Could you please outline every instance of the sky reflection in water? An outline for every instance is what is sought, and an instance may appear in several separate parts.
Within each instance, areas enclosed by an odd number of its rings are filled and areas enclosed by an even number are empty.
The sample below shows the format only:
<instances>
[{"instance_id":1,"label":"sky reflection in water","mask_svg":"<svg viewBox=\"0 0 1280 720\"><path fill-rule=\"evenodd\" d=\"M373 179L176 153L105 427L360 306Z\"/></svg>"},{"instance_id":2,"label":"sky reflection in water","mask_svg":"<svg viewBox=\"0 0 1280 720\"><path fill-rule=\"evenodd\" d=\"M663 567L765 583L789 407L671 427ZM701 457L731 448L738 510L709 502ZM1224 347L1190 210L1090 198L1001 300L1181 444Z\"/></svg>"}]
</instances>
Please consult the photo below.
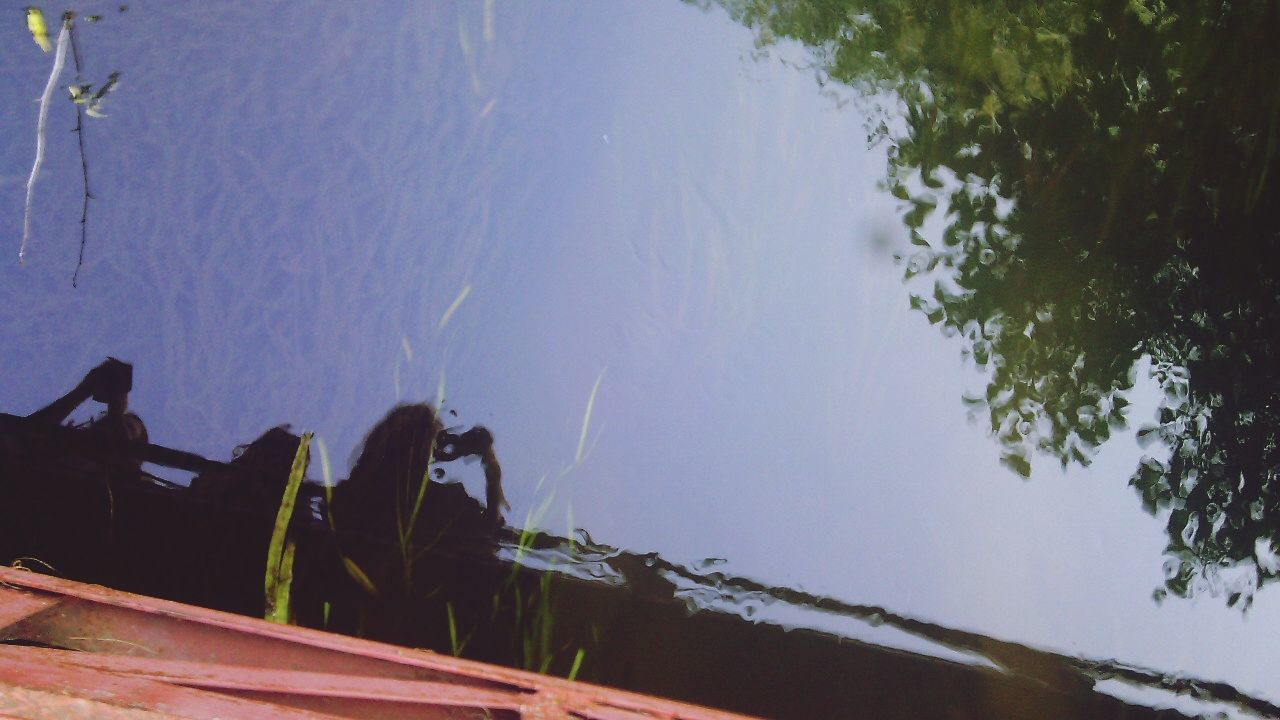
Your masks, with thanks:
<instances>
[{"instance_id":1,"label":"sky reflection in water","mask_svg":"<svg viewBox=\"0 0 1280 720\"><path fill-rule=\"evenodd\" d=\"M950 342L912 311L891 254L906 244L895 201L876 187L886 167L882 149L866 150L862 116L819 94L812 77L775 61L804 53L783 44L770 62L751 60L752 34L722 16L679 5L471 8L326 6L187 8L135 4L129 14L84 31L85 54L95 73L121 69L125 80L103 119L88 128L94 188L87 263L73 291L80 181L71 136L52 131L27 266L0 262L0 338L6 375L0 409L21 414L37 408L109 353L136 364L134 404L158 442L218 457L277 423L317 432L340 468L363 434L395 401L444 397L465 424L483 423L494 431L517 524L554 488L556 499L543 525L562 533L571 521L607 543L689 562L711 555L727 557L733 572L1075 654L1108 657L1233 682L1242 689L1280 700L1272 671L1280 599L1265 589L1246 617L1211 598L1154 605L1150 592L1162 583L1163 524L1145 513L1126 482L1142 452L1127 434L1112 440L1087 472L1039 462L1029 483L999 465L999 446L967 418L960 394L983 384ZM0 200L20 209L31 150L35 97L46 79L47 63L14 21L1 28L5 48L3 137ZM1155 412L1156 390L1143 386L1129 417L1141 421ZM588 396L601 376L581 462L575 463ZM54 106L51 127L71 123L65 107ZM14 239L22 217L8 214Z\"/></svg>"}]
</instances>

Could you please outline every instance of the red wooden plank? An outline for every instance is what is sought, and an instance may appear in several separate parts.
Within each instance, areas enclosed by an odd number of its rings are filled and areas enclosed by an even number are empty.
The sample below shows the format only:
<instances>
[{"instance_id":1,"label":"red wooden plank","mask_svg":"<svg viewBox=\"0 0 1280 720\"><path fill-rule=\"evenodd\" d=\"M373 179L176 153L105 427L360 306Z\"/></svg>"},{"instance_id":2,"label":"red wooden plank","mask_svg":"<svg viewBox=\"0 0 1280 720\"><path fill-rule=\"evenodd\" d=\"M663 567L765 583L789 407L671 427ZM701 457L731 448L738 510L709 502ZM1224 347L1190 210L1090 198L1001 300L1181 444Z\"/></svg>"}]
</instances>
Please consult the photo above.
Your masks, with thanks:
<instances>
[{"instance_id":1,"label":"red wooden plank","mask_svg":"<svg viewBox=\"0 0 1280 720\"><path fill-rule=\"evenodd\" d=\"M644 718L694 720L734 720L745 716L510 669L253 619L0 567L0 582L61 598L57 608L28 615L6 632L51 645L89 651L120 663L144 660L197 662L235 665L258 679L241 678L237 687L223 687L217 697L241 702L276 701L325 710L332 716L369 717L390 713L389 717L454 717L455 711L473 711L502 698L520 697L518 714L507 704L489 711L493 717L566 718L605 720ZM430 681L453 686L457 693L474 693L472 707L418 704L355 696L352 684L375 678L391 681ZM274 692L269 687L273 671L310 673L340 692L333 695ZM145 677L125 677L59 661L63 672L90 673L83 678L108 677L139 683L139 691L155 692L153 685L200 694L205 691L168 685ZM243 708L229 716L250 718L287 716L250 714ZM349 682L333 680L334 675L357 676ZM411 706L427 714L403 714ZM387 690L408 688L404 685L386 685ZM279 704L260 703L281 712ZM464 698L451 692L440 697ZM366 709L352 715L355 705ZM224 685L233 684L222 675ZM279 675L276 680L295 676Z\"/></svg>"},{"instance_id":2,"label":"red wooden plank","mask_svg":"<svg viewBox=\"0 0 1280 720\"><path fill-rule=\"evenodd\" d=\"M520 709L526 693L475 688L448 683L353 676L183 661L161 660L139 657L105 656L89 653L41 648L0 646L0 661L23 657L160 681L201 689L246 691L287 695L300 695L446 706L483 707L494 709Z\"/></svg>"},{"instance_id":3,"label":"red wooden plank","mask_svg":"<svg viewBox=\"0 0 1280 720\"><path fill-rule=\"evenodd\" d=\"M80 697L43 691L0 683L0 720L168 720L176 716L139 708L124 708Z\"/></svg>"},{"instance_id":4,"label":"red wooden plank","mask_svg":"<svg viewBox=\"0 0 1280 720\"><path fill-rule=\"evenodd\" d=\"M520 720L534 716L521 711L457 706L434 706L367 700L298 695L285 695L236 691L224 691L232 695L253 701L281 704L354 720ZM557 709L553 714L544 716L550 720L570 720L570 716Z\"/></svg>"},{"instance_id":5,"label":"red wooden plank","mask_svg":"<svg viewBox=\"0 0 1280 720\"><path fill-rule=\"evenodd\" d=\"M61 663L37 660L26 657L6 657L5 662L0 663L0 686L12 686L81 699L118 708L147 710L174 717L192 720L216 720L230 718L242 718L256 720L332 720L335 716L259 702L137 678L81 668Z\"/></svg>"},{"instance_id":6,"label":"red wooden plank","mask_svg":"<svg viewBox=\"0 0 1280 720\"><path fill-rule=\"evenodd\" d=\"M390 647L393 652L370 654L300 642L289 636L290 628L234 616L217 624L72 598L63 601L56 611L38 615L16 625L11 631L29 640L53 646L104 654L191 661L288 670L312 670L365 677L379 677L448 682L486 688L520 690L520 686L464 675L428 662L407 662L394 651L409 652Z\"/></svg>"}]
</instances>

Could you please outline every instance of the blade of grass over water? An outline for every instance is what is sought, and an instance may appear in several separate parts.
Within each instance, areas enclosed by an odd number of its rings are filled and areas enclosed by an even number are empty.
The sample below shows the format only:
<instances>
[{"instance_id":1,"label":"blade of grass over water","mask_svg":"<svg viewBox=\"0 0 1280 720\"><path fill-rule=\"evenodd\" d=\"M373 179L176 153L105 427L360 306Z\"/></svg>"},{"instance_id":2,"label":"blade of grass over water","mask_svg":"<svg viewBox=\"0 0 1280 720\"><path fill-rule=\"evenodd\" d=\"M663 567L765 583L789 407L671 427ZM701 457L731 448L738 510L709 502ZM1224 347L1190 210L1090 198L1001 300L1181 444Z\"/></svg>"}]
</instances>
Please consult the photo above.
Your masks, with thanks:
<instances>
[{"instance_id":1,"label":"blade of grass over water","mask_svg":"<svg viewBox=\"0 0 1280 720\"><path fill-rule=\"evenodd\" d=\"M577 544L575 536L575 529L573 506L572 499L569 499L566 504L566 516L567 524L566 537L568 540L570 551L576 550Z\"/></svg>"},{"instance_id":2,"label":"blade of grass over water","mask_svg":"<svg viewBox=\"0 0 1280 720\"><path fill-rule=\"evenodd\" d=\"M407 520L407 523L397 518L398 523L403 526L399 543L404 583L406 588L411 587L413 564L422 552L415 553L413 543L413 533L422 508L423 507L427 489L430 483L430 465L427 470L422 474L417 494ZM431 453L434 454L434 440Z\"/></svg>"},{"instance_id":3,"label":"blade of grass over water","mask_svg":"<svg viewBox=\"0 0 1280 720\"><path fill-rule=\"evenodd\" d=\"M437 331L444 328L469 295L471 291L471 285L467 283L450 306L442 316L437 325Z\"/></svg>"},{"instance_id":4,"label":"blade of grass over water","mask_svg":"<svg viewBox=\"0 0 1280 720\"><path fill-rule=\"evenodd\" d=\"M495 37L495 12L496 4L495 0L485 0L483 7L483 38L487 44L493 44Z\"/></svg>"},{"instance_id":5,"label":"blade of grass over water","mask_svg":"<svg viewBox=\"0 0 1280 720\"><path fill-rule=\"evenodd\" d=\"M446 608L451 647L451 651L454 657L460 656L460 650L457 635L457 625L452 602L446 602Z\"/></svg>"},{"instance_id":6,"label":"blade of grass over water","mask_svg":"<svg viewBox=\"0 0 1280 720\"><path fill-rule=\"evenodd\" d=\"M541 527L541 522L549 510L555 498L555 488L553 487L538 508L526 514L525 521L517 542L516 554L512 570L513 577L517 572L525 552L532 547L534 540L539 533L537 528Z\"/></svg>"},{"instance_id":7,"label":"blade of grass over water","mask_svg":"<svg viewBox=\"0 0 1280 720\"><path fill-rule=\"evenodd\" d=\"M377 597L379 594L378 588L360 566L351 559L343 555L341 559L345 570L351 578L372 596Z\"/></svg>"},{"instance_id":8,"label":"blade of grass over water","mask_svg":"<svg viewBox=\"0 0 1280 720\"><path fill-rule=\"evenodd\" d=\"M597 394L606 371L607 367L602 369L594 384L588 399L583 421L580 437L575 456L575 464L579 463L583 460L585 447L591 419Z\"/></svg>"},{"instance_id":9,"label":"blade of grass over water","mask_svg":"<svg viewBox=\"0 0 1280 720\"><path fill-rule=\"evenodd\" d=\"M264 617L269 621L285 624L289 623L290 609L290 595L295 544L287 536L297 497L309 461L309 447L313 433L304 433L300 440L281 501L268 551L265 580L265 591L266 601Z\"/></svg>"},{"instance_id":10,"label":"blade of grass over water","mask_svg":"<svg viewBox=\"0 0 1280 720\"><path fill-rule=\"evenodd\" d=\"M451 651L454 657L461 657L473 634L469 633L464 637L459 640L457 622L455 614L454 607L452 602L446 602L446 610L449 629L451 647Z\"/></svg>"},{"instance_id":11,"label":"blade of grass over water","mask_svg":"<svg viewBox=\"0 0 1280 720\"><path fill-rule=\"evenodd\" d=\"M326 511L325 515L331 532L336 532L336 525L333 512L333 489L335 485L331 464L327 450L327 446L321 437L314 437L316 448L320 460ZM376 586L366 573L352 559L340 554L344 569L351 578L367 592L375 598L379 594ZM325 624L327 628L330 605L326 600L324 604Z\"/></svg>"},{"instance_id":12,"label":"blade of grass over water","mask_svg":"<svg viewBox=\"0 0 1280 720\"><path fill-rule=\"evenodd\" d=\"M285 542L274 584L274 592L268 601L265 616L268 620L282 624L291 624L292 617L291 593L293 577L293 568L296 551L296 541L289 537Z\"/></svg>"},{"instance_id":13,"label":"blade of grass over water","mask_svg":"<svg viewBox=\"0 0 1280 720\"><path fill-rule=\"evenodd\" d=\"M413 549L412 540L415 527L423 506L431 475L431 465L434 461L435 437L433 436L430 441L428 449L428 459L427 466L419 479L419 486L412 506L409 510L407 521L397 512L397 522L400 529L399 542L404 582L406 588L411 587L413 564L416 558Z\"/></svg>"},{"instance_id":14,"label":"blade of grass over water","mask_svg":"<svg viewBox=\"0 0 1280 720\"><path fill-rule=\"evenodd\" d=\"M575 680L581 668L585 655L585 648L579 648L576 653L571 667L566 677L570 680Z\"/></svg>"},{"instance_id":15,"label":"blade of grass over water","mask_svg":"<svg viewBox=\"0 0 1280 720\"><path fill-rule=\"evenodd\" d=\"M546 674L555 656L551 649L551 640L554 623L554 611L551 587L551 574L544 572L539 580L539 592L536 598L534 625L530 630L531 638L531 645L535 650L536 655L526 658L526 669L531 669L536 665L538 673Z\"/></svg>"},{"instance_id":16,"label":"blade of grass over water","mask_svg":"<svg viewBox=\"0 0 1280 720\"><path fill-rule=\"evenodd\" d=\"M325 487L330 488L334 485L332 473L332 467L327 450L327 446L321 437L315 437L316 448L321 465L322 480Z\"/></svg>"},{"instance_id":17,"label":"blade of grass over water","mask_svg":"<svg viewBox=\"0 0 1280 720\"><path fill-rule=\"evenodd\" d=\"M334 485L331 465L326 445L322 438L316 436L315 440L320 461L325 499L326 516L331 532L336 530L332 512L333 502L333 491Z\"/></svg>"}]
</instances>

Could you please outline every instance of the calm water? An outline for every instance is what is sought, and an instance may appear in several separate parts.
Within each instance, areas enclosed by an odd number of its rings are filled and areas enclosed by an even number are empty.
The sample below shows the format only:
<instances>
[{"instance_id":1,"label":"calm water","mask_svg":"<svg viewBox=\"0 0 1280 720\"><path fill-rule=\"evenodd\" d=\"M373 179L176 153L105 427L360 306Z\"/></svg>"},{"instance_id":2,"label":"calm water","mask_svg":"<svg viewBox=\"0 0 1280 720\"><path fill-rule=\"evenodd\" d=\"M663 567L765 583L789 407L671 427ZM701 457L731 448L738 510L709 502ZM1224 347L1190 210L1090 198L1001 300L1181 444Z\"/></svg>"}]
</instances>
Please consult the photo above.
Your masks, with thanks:
<instances>
[{"instance_id":1,"label":"calm water","mask_svg":"<svg viewBox=\"0 0 1280 720\"><path fill-rule=\"evenodd\" d=\"M1280 591L1255 580L1275 575L1265 541L1275 536L1275 491L1177 494L1207 478L1275 475L1265 422L1274 411L1269 307L1270 277L1238 259L1271 246L1223 240L1218 263L1193 249L1228 230L1242 238L1271 220L1276 97L1215 96L1218 116L1245 128L1231 155L1144 104L1167 89L1162 79L1117 70L1129 96L1073 105L1071 83L1112 61L1088 29L1052 34L1086 21L1051 17L1027 47L977 51L995 21L954 20L955 47L889 10L878 20L901 40L881 68L869 45L823 46L829 74L811 68L821 35L792 17L769 21L674 2L621 5L393 4L184 7L85 3L103 22L80 27L86 81L123 77L85 133L93 191L85 263L74 289L82 193L72 109L57 95L25 267L16 262L38 105L52 60L32 44L15 3L0 26L0 198L8 231L0 271L0 410L25 415L59 394L108 354L135 363L133 405L156 442L220 458L279 423L315 432L340 476L366 432L395 402L442 399L461 421L493 430L515 525L531 521L560 534L581 526L599 541L688 563L715 556L733 573L1079 656L1114 659L1213 680L1279 702ZM979 198L996 170L1004 184L985 210L913 220L911 199L955 207L959 196ZM1116 63L1162 62L1201 73L1208 60L1135 50ZM893 94L900 73L932 72L936 90L923 98ZM1168 464L1146 483L1155 514L1128 482L1145 457ZM1271 46L1237 74L1243 96L1275 62ZM1208 508L1200 530L1168 531L1169 514ZM1115 32L1149 33L1161 21L1128 16ZM984 77L965 64L973 51L998 60ZM1165 554L1171 535L1185 538L1181 566ZM1205 286L1191 291L1178 273L1198 266ZM1226 310L1212 281L1240 288ZM1137 436L1165 411L1163 436ZM478 470L461 478L478 498L484 485ZM947 167L930 189L918 167ZM878 73L888 85L849 87Z\"/></svg>"}]
</instances>

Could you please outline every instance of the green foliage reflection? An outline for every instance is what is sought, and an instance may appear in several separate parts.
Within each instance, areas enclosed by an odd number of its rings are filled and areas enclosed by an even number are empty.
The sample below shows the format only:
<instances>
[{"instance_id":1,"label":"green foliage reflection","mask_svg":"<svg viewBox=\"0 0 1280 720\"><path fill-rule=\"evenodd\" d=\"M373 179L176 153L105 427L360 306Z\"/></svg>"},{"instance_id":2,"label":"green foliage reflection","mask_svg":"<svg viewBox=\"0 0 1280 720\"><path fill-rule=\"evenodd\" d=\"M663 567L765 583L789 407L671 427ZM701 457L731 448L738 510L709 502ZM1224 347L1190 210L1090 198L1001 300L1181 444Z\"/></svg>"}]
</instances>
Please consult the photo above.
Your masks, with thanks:
<instances>
[{"instance_id":1,"label":"green foliage reflection","mask_svg":"<svg viewBox=\"0 0 1280 720\"><path fill-rule=\"evenodd\" d=\"M872 137L889 144L888 190L903 201L914 248L905 272L916 292L911 303L948 334L960 336L966 354L991 372L985 395L966 399L988 418L1010 468L1027 477L1035 451L1067 464L1088 464L1099 446L1124 426L1137 361L1146 356L1164 393L1156 424L1139 430L1139 439L1158 441L1130 479L1149 512L1168 514L1167 590L1182 595L1205 589L1246 605L1258 585L1279 577L1280 453L1275 429L1280 418L1280 295L1274 267L1280 207L1275 178L1280 119L1279 9L1275 3L1204 0L1172 6L1156 0L1027 3L999 0L928 2L909 0L720 0L732 17L755 30L761 49L785 37L810 47L819 79L897 95L906 121L881 122ZM940 240L928 241L921 228L936 207L946 211Z\"/></svg>"}]
</instances>

